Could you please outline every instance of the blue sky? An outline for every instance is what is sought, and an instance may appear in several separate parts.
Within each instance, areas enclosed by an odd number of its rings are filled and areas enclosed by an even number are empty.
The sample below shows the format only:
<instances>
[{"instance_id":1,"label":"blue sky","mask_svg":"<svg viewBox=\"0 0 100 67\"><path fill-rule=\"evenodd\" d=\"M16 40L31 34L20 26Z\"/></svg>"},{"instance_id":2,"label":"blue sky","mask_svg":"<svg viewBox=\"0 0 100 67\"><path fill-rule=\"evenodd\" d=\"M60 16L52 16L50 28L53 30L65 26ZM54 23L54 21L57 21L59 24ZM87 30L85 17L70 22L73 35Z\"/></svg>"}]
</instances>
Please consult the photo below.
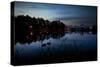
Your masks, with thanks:
<instances>
[{"instance_id":1,"label":"blue sky","mask_svg":"<svg viewBox=\"0 0 100 67\"><path fill-rule=\"evenodd\" d=\"M81 25L79 24L91 25L96 24L97 21L96 20L97 16L96 18L97 14L97 8L95 6L89 7L91 6L79 6L67 5L49 4L35 3L27 2L15 2L15 16L22 15L28 15L32 17L41 17L45 19L47 19L51 21L56 20L60 20L64 23L68 25Z\"/></svg>"}]
</instances>

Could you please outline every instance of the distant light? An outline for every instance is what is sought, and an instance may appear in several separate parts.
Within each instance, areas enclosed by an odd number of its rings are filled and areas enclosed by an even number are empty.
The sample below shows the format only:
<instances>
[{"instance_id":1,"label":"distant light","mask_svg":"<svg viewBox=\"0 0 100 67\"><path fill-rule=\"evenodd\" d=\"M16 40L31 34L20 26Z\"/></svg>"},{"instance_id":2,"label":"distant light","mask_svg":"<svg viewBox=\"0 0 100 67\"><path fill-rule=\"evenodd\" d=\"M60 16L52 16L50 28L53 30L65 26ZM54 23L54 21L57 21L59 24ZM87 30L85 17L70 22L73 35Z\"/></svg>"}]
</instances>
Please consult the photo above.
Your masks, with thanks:
<instances>
[{"instance_id":1,"label":"distant light","mask_svg":"<svg viewBox=\"0 0 100 67\"><path fill-rule=\"evenodd\" d=\"M33 35L32 31L30 34L31 35Z\"/></svg>"},{"instance_id":2,"label":"distant light","mask_svg":"<svg viewBox=\"0 0 100 67\"><path fill-rule=\"evenodd\" d=\"M32 25L30 25L29 28L32 28Z\"/></svg>"}]
</instances>

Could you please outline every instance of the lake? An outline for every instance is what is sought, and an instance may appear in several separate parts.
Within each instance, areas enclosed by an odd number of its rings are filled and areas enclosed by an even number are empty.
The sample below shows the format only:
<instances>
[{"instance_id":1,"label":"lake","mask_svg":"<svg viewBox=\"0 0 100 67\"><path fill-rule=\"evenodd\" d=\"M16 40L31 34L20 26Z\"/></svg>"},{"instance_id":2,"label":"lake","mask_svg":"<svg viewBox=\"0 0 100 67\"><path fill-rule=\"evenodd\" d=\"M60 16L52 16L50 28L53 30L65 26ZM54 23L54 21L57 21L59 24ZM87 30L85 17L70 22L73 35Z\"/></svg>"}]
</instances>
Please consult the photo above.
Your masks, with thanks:
<instances>
[{"instance_id":1,"label":"lake","mask_svg":"<svg viewBox=\"0 0 100 67\"><path fill-rule=\"evenodd\" d=\"M69 33L71 32L65 32L65 33L60 35L54 36L50 35L43 37L38 37L38 39L34 41L34 40L30 43L24 43L24 44L17 42L15 46L15 58L16 62L20 64L25 64L25 63L27 64L29 63L32 64L30 63L34 64L41 63L56 62L62 62L60 61L65 62L65 61L69 62L78 61L82 61L95 60L97 56L97 34L92 34L91 32L87 33L73 32Z\"/></svg>"}]
</instances>

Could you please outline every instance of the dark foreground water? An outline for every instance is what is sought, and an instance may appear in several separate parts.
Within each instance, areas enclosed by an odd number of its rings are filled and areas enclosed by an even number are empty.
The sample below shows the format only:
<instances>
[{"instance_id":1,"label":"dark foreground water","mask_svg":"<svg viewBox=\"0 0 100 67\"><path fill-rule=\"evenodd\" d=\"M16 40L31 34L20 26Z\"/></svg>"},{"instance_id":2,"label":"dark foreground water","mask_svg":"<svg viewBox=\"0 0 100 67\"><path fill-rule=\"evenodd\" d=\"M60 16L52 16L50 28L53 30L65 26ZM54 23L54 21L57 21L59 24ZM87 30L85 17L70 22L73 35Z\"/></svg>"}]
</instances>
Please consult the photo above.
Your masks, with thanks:
<instances>
[{"instance_id":1,"label":"dark foreground water","mask_svg":"<svg viewBox=\"0 0 100 67\"><path fill-rule=\"evenodd\" d=\"M15 63L18 64L35 64L46 63L61 62L66 62L64 61L68 62L79 61L83 61L96 60L97 54L97 36L96 34L88 33L76 33L72 32L74 33L65 33L64 36L60 37L52 38L54 37L49 36L49 38L46 38L42 40L38 40L34 42L34 41L30 43L20 44L22 43L17 42L15 46Z\"/></svg>"}]
</instances>

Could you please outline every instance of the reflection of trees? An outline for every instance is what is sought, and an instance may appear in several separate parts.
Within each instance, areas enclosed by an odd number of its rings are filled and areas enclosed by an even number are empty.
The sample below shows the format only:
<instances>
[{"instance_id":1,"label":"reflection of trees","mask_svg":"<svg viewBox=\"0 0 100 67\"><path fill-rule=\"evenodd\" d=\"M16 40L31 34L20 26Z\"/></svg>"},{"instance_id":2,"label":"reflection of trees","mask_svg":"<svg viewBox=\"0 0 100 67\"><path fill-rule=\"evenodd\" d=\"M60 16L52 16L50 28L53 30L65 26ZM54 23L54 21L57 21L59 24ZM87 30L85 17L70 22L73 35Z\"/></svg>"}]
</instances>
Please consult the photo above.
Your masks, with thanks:
<instances>
[{"instance_id":1,"label":"reflection of trees","mask_svg":"<svg viewBox=\"0 0 100 67\"><path fill-rule=\"evenodd\" d=\"M21 43L31 43L32 41L36 42L37 41L43 41L45 39L49 39L50 37L55 39L62 38L60 37L64 36L64 32L62 33L54 33L42 34L38 34L33 36L28 39L22 36L18 38L20 39L18 41Z\"/></svg>"}]
</instances>

